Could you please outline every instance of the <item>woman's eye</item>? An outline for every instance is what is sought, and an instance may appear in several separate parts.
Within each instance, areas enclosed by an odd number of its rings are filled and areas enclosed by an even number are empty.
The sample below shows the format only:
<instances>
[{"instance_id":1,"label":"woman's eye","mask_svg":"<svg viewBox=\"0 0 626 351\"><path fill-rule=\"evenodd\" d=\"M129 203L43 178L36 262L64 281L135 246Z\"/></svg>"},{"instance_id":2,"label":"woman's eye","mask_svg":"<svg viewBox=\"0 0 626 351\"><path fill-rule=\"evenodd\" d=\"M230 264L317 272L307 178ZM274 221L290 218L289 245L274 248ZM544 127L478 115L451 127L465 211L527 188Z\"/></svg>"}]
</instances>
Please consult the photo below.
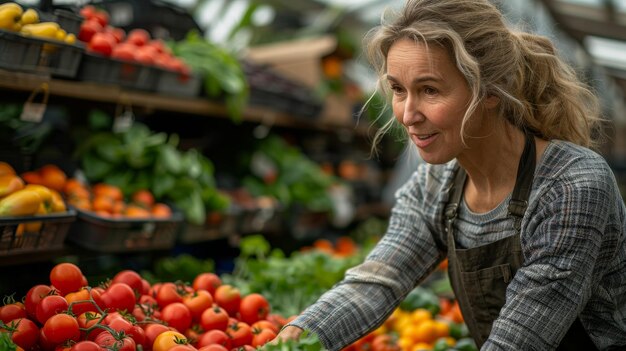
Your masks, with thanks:
<instances>
[{"instance_id":1,"label":"woman's eye","mask_svg":"<svg viewBox=\"0 0 626 351\"><path fill-rule=\"evenodd\" d=\"M436 95L438 91L435 88L431 87L425 87L424 89L424 93L428 95Z\"/></svg>"},{"instance_id":2,"label":"woman's eye","mask_svg":"<svg viewBox=\"0 0 626 351\"><path fill-rule=\"evenodd\" d=\"M390 89L395 93L398 94L403 92L401 91L403 91L401 87L397 85L391 85Z\"/></svg>"}]
</instances>

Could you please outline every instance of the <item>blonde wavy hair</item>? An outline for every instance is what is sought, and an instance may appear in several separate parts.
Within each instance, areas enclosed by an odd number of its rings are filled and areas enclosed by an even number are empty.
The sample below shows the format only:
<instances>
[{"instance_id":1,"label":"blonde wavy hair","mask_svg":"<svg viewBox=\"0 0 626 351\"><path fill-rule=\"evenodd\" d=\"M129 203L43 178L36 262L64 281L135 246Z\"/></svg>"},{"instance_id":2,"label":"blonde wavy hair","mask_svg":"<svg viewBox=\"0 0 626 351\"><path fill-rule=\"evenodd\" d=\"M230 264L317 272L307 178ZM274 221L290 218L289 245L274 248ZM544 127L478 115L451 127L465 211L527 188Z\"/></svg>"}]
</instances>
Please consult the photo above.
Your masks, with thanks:
<instances>
[{"instance_id":1,"label":"blonde wavy hair","mask_svg":"<svg viewBox=\"0 0 626 351\"><path fill-rule=\"evenodd\" d=\"M598 131L602 121L597 97L577 76L575 70L557 55L555 47L548 38L534 34L512 30L507 27L500 11L487 0L408 0L402 11L394 14L395 19L387 23L384 15L380 25L369 32L365 38L367 56L378 75L378 89L389 98L389 89L386 83L386 60L389 49L399 39L408 38L428 44L440 45L448 51L468 83L472 97L462 123L462 136L466 137L465 126L482 99L488 96L497 96L500 100L500 115L521 129L526 129L545 139L559 139L590 147L598 146L593 132ZM396 121L391 117L374 136L373 149Z\"/></svg>"}]
</instances>

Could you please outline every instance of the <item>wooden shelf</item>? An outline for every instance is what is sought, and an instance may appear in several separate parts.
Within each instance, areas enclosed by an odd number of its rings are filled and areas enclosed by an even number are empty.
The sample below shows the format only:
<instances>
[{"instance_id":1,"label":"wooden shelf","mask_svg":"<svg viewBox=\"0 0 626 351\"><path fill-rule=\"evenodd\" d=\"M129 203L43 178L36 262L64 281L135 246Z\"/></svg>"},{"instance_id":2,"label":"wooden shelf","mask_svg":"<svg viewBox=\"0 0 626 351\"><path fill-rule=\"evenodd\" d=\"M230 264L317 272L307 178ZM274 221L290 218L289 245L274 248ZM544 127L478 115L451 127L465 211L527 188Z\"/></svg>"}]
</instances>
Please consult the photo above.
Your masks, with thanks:
<instances>
[{"instance_id":1,"label":"wooden shelf","mask_svg":"<svg viewBox=\"0 0 626 351\"><path fill-rule=\"evenodd\" d=\"M72 98L83 100L125 105L144 108L149 111L157 110L183 113L222 118L229 118L226 108L221 102L198 98L175 97L159 94L128 90L115 85L109 85L78 81L55 79L48 76L0 70L0 89L28 92L32 92L47 82L50 95ZM350 131L355 134L366 135L370 133L369 128L356 123L350 125L346 122L321 121L295 116L266 107L250 106L243 111L243 120L263 124L294 128L301 128L325 131Z\"/></svg>"}]
</instances>

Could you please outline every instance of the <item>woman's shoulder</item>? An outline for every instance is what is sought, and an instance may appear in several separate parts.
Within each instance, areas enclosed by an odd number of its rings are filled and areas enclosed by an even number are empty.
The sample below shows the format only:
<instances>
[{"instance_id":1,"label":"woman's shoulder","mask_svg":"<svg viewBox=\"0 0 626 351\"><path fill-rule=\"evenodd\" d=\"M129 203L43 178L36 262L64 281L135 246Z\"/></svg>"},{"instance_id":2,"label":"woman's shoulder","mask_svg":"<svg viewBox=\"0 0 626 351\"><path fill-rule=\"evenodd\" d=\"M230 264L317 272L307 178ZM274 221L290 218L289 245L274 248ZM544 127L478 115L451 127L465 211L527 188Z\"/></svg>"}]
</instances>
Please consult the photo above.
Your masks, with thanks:
<instances>
[{"instance_id":1,"label":"woman's shoulder","mask_svg":"<svg viewBox=\"0 0 626 351\"><path fill-rule=\"evenodd\" d=\"M610 168L603 156L588 148L570 142L559 140L552 140L546 149L538 168L538 176L547 176L553 179L573 172L578 175L582 172L592 174L602 175L611 172Z\"/></svg>"},{"instance_id":2,"label":"woman's shoulder","mask_svg":"<svg viewBox=\"0 0 626 351\"><path fill-rule=\"evenodd\" d=\"M537 168L535 177L540 185L551 188L563 186L570 187L574 185L587 187L600 188L604 191L614 192L615 184L615 179L612 170L602 155L590 149L570 142L559 140L552 140L546 149Z\"/></svg>"}]
</instances>

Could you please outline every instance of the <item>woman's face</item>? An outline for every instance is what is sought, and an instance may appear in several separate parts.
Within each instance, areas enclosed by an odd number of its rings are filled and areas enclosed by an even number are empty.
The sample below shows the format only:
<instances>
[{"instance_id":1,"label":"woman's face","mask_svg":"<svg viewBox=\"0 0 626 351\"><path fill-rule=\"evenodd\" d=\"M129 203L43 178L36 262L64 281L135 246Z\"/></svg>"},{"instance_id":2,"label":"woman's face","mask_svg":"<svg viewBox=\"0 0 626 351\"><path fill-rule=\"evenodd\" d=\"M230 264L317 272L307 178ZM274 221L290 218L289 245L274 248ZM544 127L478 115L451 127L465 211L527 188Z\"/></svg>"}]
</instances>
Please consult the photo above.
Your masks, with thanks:
<instances>
[{"instance_id":1,"label":"woman's face","mask_svg":"<svg viewBox=\"0 0 626 351\"><path fill-rule=\"evenodd\" d=\"M462 74L456 67L445 49L433 44L428 46L409 39L402 39L393 44L388 53L387 60L388 83L393 93L392 105L394 114L398 121L405 126L412 141L417 147L422 158L427 162L433 164L446 163L459 155L464 148L461 138L461 126L463 117L471 97L471 92Z\"/></svg>"}]
</instances>

